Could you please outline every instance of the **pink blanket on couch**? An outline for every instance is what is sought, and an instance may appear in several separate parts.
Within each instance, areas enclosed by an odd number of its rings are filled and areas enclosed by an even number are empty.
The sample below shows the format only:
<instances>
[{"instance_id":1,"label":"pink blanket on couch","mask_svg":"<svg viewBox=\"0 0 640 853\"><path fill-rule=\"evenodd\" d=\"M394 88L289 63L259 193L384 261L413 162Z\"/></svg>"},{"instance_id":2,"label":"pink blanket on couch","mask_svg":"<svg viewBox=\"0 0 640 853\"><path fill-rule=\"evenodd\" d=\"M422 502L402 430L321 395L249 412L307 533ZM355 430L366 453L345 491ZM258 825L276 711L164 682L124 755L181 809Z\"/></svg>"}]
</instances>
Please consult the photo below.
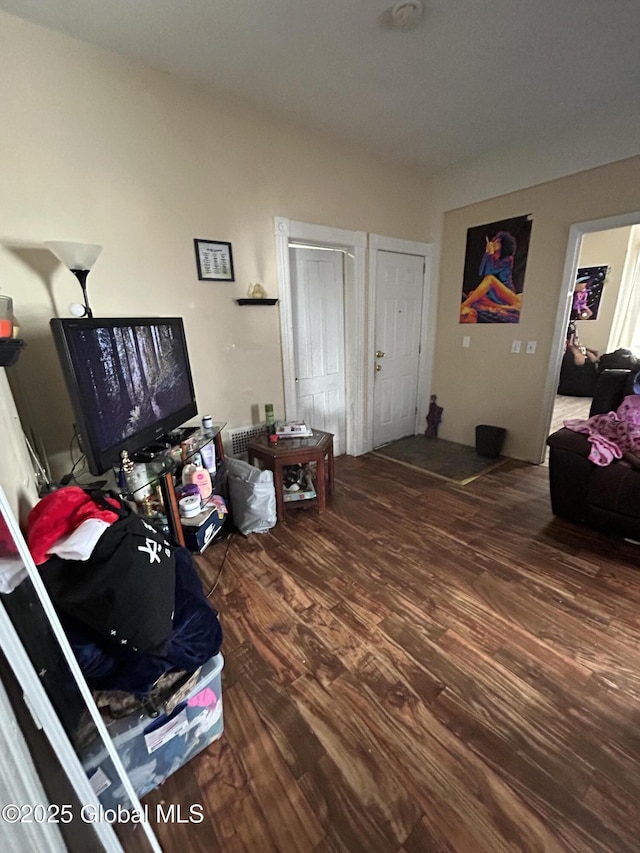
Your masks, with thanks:
<instances>
[{"instance_id":1,"label":"pink blanket on couch","mask_svg":"<svg viewBox=\"0 0 640 853\"><path fill-rule=\"evenodd\" d=\"M625 452L640 453L640 395L626 396L616 411L593 416L585 420L575 419L563 421L567 429L586 434L591 445L589 460L599 466L606 466L616 459L620 459Z\"/></svg>"}]
</instances>

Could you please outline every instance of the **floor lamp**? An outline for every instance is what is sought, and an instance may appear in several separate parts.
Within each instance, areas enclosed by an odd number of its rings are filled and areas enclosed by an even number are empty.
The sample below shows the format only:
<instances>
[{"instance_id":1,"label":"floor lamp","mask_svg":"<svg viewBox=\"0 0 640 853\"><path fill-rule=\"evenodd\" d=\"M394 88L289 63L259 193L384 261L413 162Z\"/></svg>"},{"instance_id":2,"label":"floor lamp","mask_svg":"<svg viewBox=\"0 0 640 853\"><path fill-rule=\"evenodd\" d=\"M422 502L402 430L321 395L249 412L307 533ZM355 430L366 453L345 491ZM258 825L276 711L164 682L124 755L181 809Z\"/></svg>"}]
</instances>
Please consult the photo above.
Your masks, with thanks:
<instances>
[{"instance_id":1,"label":"floor lamp","mask_svg":"<svg viewBox=\"0 0 640 853\"><path fill-rule=\"evenodd\" d=\"M102 250L102 246L94 244L86 244L64 241L46 241L45 245L76 277L82 289L84 303L82 315L92 319L93 315L87 296L86 279Z\"/></svg>"}]
</instances>

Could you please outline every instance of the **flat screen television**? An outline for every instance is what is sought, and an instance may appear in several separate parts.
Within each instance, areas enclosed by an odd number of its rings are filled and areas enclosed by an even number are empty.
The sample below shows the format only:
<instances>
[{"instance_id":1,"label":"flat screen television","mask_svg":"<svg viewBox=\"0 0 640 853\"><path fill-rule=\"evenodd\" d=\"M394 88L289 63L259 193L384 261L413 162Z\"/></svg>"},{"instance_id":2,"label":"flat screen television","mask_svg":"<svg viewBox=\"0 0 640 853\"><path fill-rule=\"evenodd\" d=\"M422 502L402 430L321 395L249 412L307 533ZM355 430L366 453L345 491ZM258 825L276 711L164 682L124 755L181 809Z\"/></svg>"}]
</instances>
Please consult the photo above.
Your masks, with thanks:
<instances>
[{"instance_id":1,"label":"flat screen television","mask_svg":"<svg viewBox=\"0 0 640 853\"><path fill-rule=\"evenodd\" d=\"M52 319L50 325L73 406L78 439L92 473L97 475L120 463L122 449L133 455L196 415L197 409L182 318L166 318L112 318Z\"/></svg>"}]
</instances>

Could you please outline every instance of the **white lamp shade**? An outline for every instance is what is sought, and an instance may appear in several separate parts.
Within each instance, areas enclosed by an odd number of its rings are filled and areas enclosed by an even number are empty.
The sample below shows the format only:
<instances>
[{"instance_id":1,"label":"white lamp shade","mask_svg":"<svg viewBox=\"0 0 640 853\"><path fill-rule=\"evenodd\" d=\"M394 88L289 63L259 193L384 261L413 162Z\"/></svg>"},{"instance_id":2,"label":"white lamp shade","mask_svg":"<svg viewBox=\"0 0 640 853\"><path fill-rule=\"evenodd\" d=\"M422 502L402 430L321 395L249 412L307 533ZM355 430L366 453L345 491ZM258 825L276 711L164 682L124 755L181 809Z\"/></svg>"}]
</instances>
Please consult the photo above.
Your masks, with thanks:
<instances>
[{"instance_id":1,"label":"white lamp shade","mask_svg":"<svg viewBox=\"0 0 640 853\"><path fill-rule=\"evenodd\" d=\"M95 244L86 244L64 241L47 241L44 245L66 266L71 270L77 269L82 270L91 270L102 250L102 246Z\"/></svg>"}]
</instances>

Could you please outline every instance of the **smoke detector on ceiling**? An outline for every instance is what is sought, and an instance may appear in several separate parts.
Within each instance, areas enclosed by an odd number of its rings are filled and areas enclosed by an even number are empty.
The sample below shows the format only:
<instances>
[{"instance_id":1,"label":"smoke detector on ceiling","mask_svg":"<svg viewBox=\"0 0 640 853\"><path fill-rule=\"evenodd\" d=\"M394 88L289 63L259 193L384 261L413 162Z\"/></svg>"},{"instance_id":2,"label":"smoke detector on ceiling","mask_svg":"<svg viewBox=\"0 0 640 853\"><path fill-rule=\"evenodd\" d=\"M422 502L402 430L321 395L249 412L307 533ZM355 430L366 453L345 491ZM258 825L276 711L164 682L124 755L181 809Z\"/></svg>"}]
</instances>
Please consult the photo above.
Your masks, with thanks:
<instances>
[{"instance_id":1,"label":"smoke detector on ceiling","mask_svg":"<svg viewBox=\"0 0 640 853\"><path fill-rule=\"evenodd\" d=\"M379 20L381 27L385 29L394 30L410 30L415 28L421 21L424 13L424 6L422 0L401 0L383 12Z\"/></svg>"}]
</instances>

